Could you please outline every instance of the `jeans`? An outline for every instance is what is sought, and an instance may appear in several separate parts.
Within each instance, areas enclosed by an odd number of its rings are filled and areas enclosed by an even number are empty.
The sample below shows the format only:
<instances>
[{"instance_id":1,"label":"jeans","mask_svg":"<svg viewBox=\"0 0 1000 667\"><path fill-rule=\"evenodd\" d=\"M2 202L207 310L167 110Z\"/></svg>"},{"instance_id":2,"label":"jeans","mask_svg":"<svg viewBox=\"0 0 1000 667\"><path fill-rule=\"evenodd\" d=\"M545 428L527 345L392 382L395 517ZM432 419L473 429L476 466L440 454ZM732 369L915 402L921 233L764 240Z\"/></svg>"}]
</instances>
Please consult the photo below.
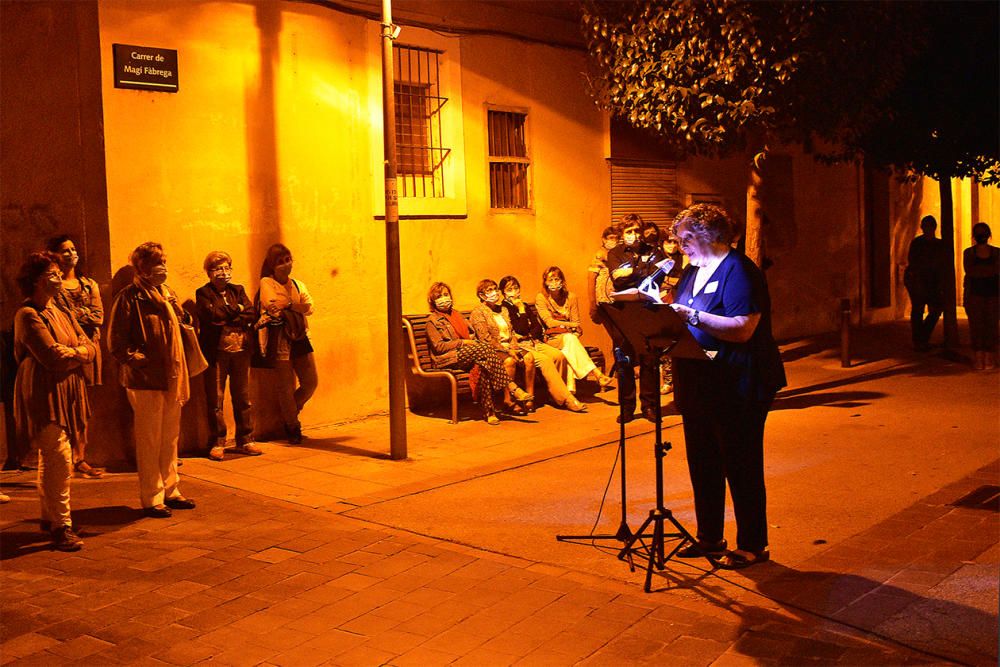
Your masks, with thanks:
<instances>
[{"instance_id":1,"label":"jeans","mask_svg":"<svg viewBox=\"0 0 1000 667\"><path fill-rule=\"evenodd\" d=\"M280 360L276 362L275 368L278 382L277 393L280 413L287 428L301 428L298 416L304 406L314 393L318 384L318 376L313 352L304 355L287 360ZM296 389L296 380L299 385Z\"/></svg>"},{"instance_id":2,"label":"jeans","mask_svg":"<svg viewBox=\"0 0 1000 667\"><path fill-rule=\"evenodd\" d=\"M250 360L250 352L229 353L219 350L216 362L208 367L205 372L205 388L210 422L211 440L210 446L223 446L227 438L227 429L224 413L224 402L227 377L229 381L236 431L236 445L242 445L253 441L253 429L249 382Z\"/></svg>"}]
</instances>

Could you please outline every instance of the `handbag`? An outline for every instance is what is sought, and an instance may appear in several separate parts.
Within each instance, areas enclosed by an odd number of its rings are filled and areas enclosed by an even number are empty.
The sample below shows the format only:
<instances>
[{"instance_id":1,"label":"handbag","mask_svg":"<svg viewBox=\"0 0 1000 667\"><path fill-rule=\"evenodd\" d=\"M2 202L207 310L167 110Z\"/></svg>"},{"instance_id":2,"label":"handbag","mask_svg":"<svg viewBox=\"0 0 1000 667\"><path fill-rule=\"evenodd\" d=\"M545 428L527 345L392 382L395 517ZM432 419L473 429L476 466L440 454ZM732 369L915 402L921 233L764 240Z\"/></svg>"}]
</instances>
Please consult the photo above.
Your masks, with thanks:
<instances>
[{"instance_id":1,"label":"handbag","mask_svg":"<svg viewBox=\"0 0 1000 667\"><path fill-rule=\"evenodd\" d=\"M192 325L179 322L183 346L189 377L193 377L199 375L207 369L209 365L202 352L199 343L197 333Z\"/></svg>"}]
</instances>

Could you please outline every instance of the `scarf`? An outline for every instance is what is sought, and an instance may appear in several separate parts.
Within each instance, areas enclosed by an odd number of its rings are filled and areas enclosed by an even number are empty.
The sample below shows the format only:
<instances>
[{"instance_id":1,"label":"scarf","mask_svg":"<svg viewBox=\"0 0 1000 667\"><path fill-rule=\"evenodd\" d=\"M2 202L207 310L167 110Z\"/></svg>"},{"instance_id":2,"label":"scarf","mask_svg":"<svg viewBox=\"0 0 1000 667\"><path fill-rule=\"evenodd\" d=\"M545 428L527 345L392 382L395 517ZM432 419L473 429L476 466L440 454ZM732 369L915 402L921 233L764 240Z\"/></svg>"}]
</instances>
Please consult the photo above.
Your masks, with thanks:
<instances>
[{"instance_id":1,"label":"scarf","mask_svg":"<svg viewBox=\"0 0 1000 667\"><path fill-rule=\"evenodd\" d=\"M184 405L190 398L190 386L179 321L173 302L167 299L172 295L167 285L158 286L154 285L137 273L132 283L162 309L166 310L170 333L170 368L168 373L169 381L167 391L180 405Z\"/></svg>"}]
</instances>

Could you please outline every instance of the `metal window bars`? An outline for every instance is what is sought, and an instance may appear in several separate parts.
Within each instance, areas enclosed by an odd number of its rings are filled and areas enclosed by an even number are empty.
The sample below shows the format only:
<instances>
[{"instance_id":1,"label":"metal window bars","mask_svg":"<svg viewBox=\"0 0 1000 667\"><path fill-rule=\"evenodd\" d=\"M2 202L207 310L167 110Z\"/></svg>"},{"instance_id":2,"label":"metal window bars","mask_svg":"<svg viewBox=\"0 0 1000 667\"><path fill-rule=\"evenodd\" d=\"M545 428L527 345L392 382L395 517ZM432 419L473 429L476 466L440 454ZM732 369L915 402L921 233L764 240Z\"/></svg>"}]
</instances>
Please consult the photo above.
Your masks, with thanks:
<instances>
[{"instance_id":1,"label":"metal window bars","mask_svg":"<svg viewBox=\"0 0 1000 667\"><path fill-rule=\"evenodd\" d=\"M440 95L440 56L442 51L398 44L393 44L394 89L397 154L397 176L401 197L445 197L444 162L452 149L442 146L442 110L449 98Z\"/></svg>"},{"instance_id":2,"label":"metal window bars","mask_svg":"<svg viewBox=\"0 0 1000 667\"><path fill-rule=\"evenodd\" d=\"M519 112L494 110L487 110L489 154L489 168L491 208L497 209L518 208L530 208L528 172L531 163L527 153L525 127L527 114Z\"/></svg>"}]
</instances>

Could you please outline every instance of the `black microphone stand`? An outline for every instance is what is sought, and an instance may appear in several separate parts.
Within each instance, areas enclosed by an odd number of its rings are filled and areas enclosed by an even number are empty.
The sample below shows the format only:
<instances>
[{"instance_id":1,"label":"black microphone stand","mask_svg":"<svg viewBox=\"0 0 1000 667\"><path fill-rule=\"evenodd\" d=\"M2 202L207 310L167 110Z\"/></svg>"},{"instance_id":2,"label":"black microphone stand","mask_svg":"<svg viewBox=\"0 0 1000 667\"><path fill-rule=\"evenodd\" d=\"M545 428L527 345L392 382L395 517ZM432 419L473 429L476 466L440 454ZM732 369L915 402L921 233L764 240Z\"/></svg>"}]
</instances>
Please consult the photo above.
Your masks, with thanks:
<instances>
[{"instance_id":1,"label":"black microphone stand","mask_svg":"<svg viewBox=\"0 0 1000 667\"><path fill-rule=\"evenodd\" d=\"M620 524L615 534L561 535L556 536L557 541L570 542L607 540L613 540L628 544L633 538L633 534L628 525L627 520L626 470L625 425L628 420L623 403L621 399L621 392L622 380L626 373L633 373L631 361L620 346L615 346L614 351L615 360L614 371L618 379L619 407L619 446L618 458L620 460L621 508ZM630 566L634 567L631 558L631 551L628 555Z\"/></svg>"}]
</instances>

